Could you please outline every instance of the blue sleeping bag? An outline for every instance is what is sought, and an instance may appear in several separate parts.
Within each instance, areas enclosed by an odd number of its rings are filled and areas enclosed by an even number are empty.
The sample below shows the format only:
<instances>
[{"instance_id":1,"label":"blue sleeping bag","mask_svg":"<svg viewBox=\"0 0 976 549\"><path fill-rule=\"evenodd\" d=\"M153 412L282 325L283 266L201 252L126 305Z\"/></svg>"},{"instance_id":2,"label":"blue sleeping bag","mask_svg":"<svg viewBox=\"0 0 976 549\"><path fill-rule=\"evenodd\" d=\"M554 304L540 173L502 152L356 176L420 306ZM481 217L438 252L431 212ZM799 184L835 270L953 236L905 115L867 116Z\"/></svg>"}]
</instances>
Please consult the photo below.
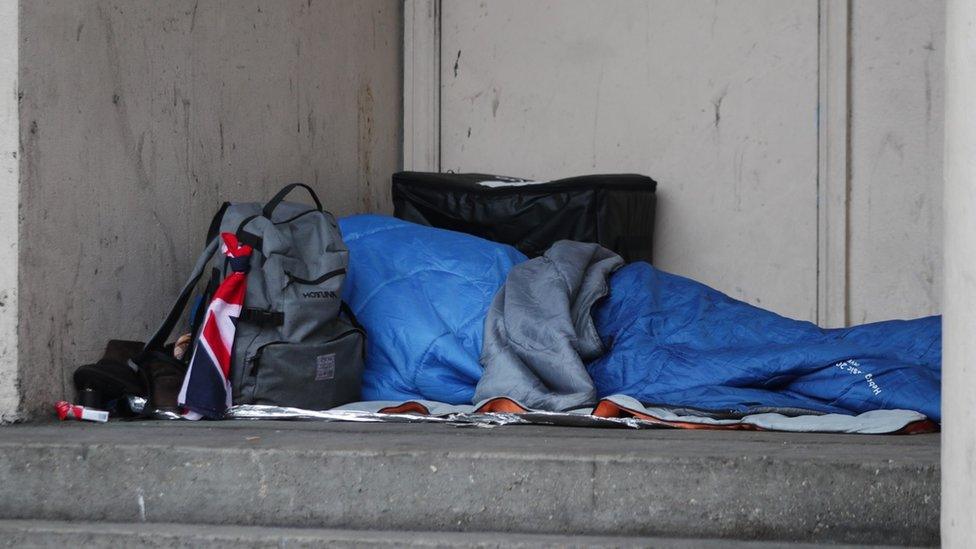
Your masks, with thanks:
<instances>
[{"instance_id":1,"label":"blue sleeping bag","mask_svg":"<svg viewBox=\"0 0 976 549\"><path fill-rule=\"evenodd\" d=\"M350 261L343 292L344 299L367 330L367 354L362 393L363 400L402 400L423 399L455 404L470 403L482 371L478 361L482 343L484 319L494 294L504 281L508 270L527 258L513 248L460 233L421 226L385 216L361 215L340 219L340 227L350 252Z\"/></svg>"},{"instance_id":2,"label":"blue sleeping bag","mask_svg":"<svg viewBox=\"0 0 976 549\"><path fill-rule=\"evenodd\" d=\"M811 323L788 319L731 298L700 283L660 271L643 262L626 265L610 277L611 295L594 308L594 322L609 351L587 366L601 397L624 393L646 404L700 410L712 415L733 417L766 411L858 413L876 409L911 409L940 421L941 318L885 322L834 330L822 329ZM384 216L364 215L341 219L340 225L351 256L344 297L369 332L363 400L429 400L469 405L483 368L479 365L485 315L496 291L504 282L509 269L527 258L514 248L461 233L425 227Z\"/></svg>"}]
</instances>

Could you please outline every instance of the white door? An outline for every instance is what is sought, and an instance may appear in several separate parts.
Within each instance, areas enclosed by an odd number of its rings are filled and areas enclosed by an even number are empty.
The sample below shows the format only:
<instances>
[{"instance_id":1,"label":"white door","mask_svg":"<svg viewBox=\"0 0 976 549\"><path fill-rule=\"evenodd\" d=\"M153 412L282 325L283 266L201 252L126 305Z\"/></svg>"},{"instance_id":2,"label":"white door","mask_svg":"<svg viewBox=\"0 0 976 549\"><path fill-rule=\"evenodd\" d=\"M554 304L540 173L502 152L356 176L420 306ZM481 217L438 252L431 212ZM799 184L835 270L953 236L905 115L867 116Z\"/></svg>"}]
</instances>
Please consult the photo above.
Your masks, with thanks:
<instances>
[{"instance_id":1,"label":"white door","mask_svg":"<svg viewBox=\"0 0 976 549\"><path fill-rule=\"evenodd\" d=\"M473 171L546 179L589 173L634 172L649 175L659 183L654 255L656 267L707 283L733 296L791 317L816 320L818 298L818 3L805 0L747 0L732 2L696 0L495 0L479 2L444 0L440 6L439 167L444 170Z\"/></svg>"}]
</instances>

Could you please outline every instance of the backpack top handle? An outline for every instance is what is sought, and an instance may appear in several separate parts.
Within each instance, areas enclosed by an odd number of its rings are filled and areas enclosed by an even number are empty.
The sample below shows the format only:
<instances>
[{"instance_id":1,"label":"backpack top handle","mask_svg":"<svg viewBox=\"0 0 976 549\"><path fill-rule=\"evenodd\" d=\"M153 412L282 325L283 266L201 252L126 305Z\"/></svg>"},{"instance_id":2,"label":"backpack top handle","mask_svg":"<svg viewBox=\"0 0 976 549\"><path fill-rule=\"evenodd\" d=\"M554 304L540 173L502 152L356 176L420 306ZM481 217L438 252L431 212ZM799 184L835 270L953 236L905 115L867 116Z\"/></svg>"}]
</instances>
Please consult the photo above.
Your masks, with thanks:
<instances>
[{"instance_id":1,"label":"backpack top handle","mask_svg":"<svg viewBox=\"0 0 976 549\"><path fill-rule=\"evenodd\" d=\"M291 191L298 187L304 188L312 198L318 211L323 211L322 205L317 195L311 187L303 183L292 183L287 185L278 192L264 207L261 214L266 218L270 220L274 211L277 207Z\"/></svg>"}]
</instances>

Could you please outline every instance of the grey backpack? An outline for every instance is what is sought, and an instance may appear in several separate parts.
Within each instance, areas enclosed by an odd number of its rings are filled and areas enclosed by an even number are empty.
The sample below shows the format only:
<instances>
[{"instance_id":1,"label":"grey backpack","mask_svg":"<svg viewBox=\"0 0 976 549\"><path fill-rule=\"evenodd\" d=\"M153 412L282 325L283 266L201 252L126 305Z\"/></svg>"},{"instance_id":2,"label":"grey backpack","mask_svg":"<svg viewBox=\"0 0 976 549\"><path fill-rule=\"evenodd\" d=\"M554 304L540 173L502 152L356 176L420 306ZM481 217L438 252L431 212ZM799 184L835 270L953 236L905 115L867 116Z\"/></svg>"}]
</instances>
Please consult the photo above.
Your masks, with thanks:
<instances>
[{"instance_id":1,"label":"grey backpack","mask_svg":"<svg viewBox=\"0 0 976 549\"><path fill-rule=\"evenodd\" d=\"M265 205L254 203L224 203L213 219L207 237L208 243L169 315L145 348L153 351L160 350L181 316L200 279L211 265L210 277L190 316L190 324L194 345L203 316L214 290L231 271L229 261L219 253L220 233L234 233L240 243L252 246L243 311L237 320L231 355L231 380L234 404L261 404L323 410L358 400L365 354L365 332L341 298L349 254L334 216L323 209L319 199L311 188L301 183L293 183L283 188ZM306 189L315 203L314 207L283 200L295 188ZM184 355L189 361L192 350Z\"/></svg>"}]
</instances>

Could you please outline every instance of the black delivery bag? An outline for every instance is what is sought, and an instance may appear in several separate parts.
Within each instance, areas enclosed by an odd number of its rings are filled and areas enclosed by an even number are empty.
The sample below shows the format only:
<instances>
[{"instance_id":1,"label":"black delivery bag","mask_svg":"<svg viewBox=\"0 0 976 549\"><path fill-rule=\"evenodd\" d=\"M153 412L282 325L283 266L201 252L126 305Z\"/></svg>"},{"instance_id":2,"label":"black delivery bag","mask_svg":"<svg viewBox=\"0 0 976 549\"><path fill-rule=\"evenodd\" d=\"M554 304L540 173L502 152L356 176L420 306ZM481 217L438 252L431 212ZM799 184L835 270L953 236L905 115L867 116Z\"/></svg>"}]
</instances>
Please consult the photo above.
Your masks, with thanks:
<instances>
[{"instance_id":1,"label":"black delivery bag","mask_svg":"<svg viewBox=\"0 0 976 549\"><path fill-rule=\"evenodd\" d=\"M538 182L503 176L469 173L400 172L393 175L392 192L396 217L420 224L468 233L487 239L512 245L530 257L541 255L554 242L564 239L597 243L620 254L627 261L651 261L656 182L648 176L632 174L606 174L581 176L544 182Z\"/></svg>"}]
</instances>

